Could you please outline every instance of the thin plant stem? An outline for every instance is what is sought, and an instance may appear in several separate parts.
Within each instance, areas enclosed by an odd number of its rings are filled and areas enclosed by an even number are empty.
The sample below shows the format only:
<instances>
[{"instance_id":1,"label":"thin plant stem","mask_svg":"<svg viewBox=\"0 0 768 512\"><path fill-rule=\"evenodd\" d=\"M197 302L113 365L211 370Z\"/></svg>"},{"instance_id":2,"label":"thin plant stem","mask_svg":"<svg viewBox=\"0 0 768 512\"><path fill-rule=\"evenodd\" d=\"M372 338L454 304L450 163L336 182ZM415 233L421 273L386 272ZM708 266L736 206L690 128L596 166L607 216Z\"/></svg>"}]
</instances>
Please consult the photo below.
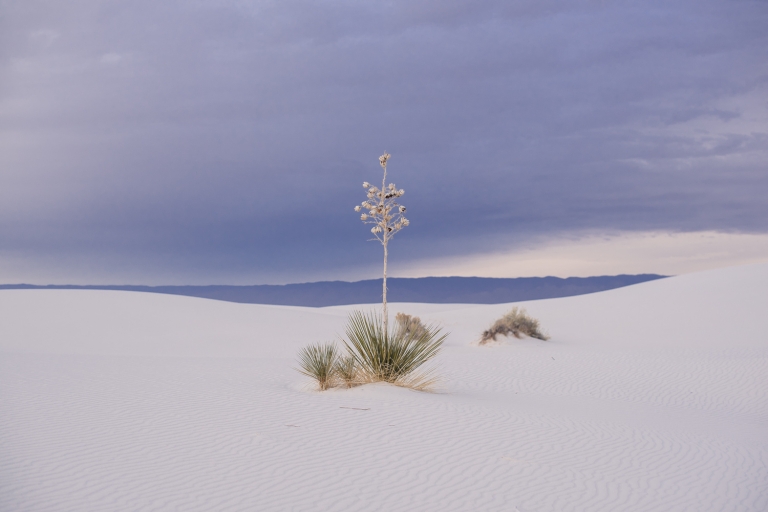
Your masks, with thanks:
<instances>
[{"instance_id":1,"label":"thin plant stem","mask_svg":"<svg viewBox=\"0 0 768 512\"><path fill-rule=\"evenodd\" d=\"M387 296L387 270L388 248L388 243L389 239L387 225L387 220L385 216L383 220L383 247L384 249L382 294L383 302L383 312L384 332L388 332L388 319ZM384 209L384 197L386 189L386 183L387 167L385 162L383 166L382 192L379 203ZM386 212L383 214L386 216Z\"/></svg>"},{"instance_id":2,"label":"thin plant stem","mask_svg":"<svg viewBox=\"0 0 768 512\"><path fill-rule=\"evenodd\" d=\"M357 212L365 210L360 219L367 224L373 224L371 231L374 236L373 240L379 241L384 248L382 291L382 305L383 325L384 329L388 330L387 278L388 260L388 244L394 235L404 227L408 226L410 222L404 215L406 210L405 206L398 204L397 199L405 193L403 189L397 189L394 183L387 184L387 162L391 155L386 152L378 159L383 170L381 189L366 182L362 183L367 192L367 200L353 209Z\"/></svg>"}]
</instances>

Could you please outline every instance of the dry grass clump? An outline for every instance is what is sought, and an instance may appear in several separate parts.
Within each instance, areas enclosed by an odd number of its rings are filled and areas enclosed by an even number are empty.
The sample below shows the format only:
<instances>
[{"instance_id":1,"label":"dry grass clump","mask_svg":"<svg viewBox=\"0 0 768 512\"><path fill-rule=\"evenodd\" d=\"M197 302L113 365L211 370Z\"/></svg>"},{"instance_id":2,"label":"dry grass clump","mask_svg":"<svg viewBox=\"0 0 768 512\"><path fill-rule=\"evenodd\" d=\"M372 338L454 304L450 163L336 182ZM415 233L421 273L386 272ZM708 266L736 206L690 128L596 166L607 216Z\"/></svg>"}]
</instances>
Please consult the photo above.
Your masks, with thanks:
<instances>
[{"instance_id":1,"label":"dry grass clump","mask_svg":"<svg viewBox=\"0 0 768 512\"><path fill-rule=\"evenodd\" d=\"M335 369L337 375L347 388L364 383L361 379L360 370L354 357L350 356L346 356L338 359Z\"/></svg>"},{"instance_id":2,"label":"dry grass clump","mask_svg":"<svg viewBox=\"0 0 768 512\"><path fill-rule=\"evenodd\" d=\"M525 309L514 307L511 311L498 320L487 330L482 333L480 344L485 344L492 340L496 340L497 335L509 336L510 334L519 339L523 334L536 339L545 340L550 338L540 331L539 321L531 317L526 313Z\"/></svg>"},{"instance_id":3,"label":"dry grass clump","mask_svg":"<svg viewBox=\"0 0 768 512\"><path fill-rule=\"evenodd\" d=\"M412 334L416 337L420 337L427 331L427 327L421 322L420 318L400 312L396 316L397 329L406 335L408 334Z\"/></svg>"},{"instance_id":4,"label":"dry grass clump","mask_svg":"<svg viewBox=\"0 0 768 512\"><path fill-rule=\"evenodd\" d=\"M299 356L300 372L316 380L321 391L342 384L348 388L369 382L386 382L408 388L425 391L433 387L438 379L431 370L423 370L423 365L436 356L447 336L434 326L425 326L418 318L402 314L398 315L397 326L392 332L384 327L383 318L375 313L369 314L356 311L350 315L346 330L346 337L343 341L347 354L340 356L334 344L314 345L304 348Z\"/></svg>"}]
</instances>

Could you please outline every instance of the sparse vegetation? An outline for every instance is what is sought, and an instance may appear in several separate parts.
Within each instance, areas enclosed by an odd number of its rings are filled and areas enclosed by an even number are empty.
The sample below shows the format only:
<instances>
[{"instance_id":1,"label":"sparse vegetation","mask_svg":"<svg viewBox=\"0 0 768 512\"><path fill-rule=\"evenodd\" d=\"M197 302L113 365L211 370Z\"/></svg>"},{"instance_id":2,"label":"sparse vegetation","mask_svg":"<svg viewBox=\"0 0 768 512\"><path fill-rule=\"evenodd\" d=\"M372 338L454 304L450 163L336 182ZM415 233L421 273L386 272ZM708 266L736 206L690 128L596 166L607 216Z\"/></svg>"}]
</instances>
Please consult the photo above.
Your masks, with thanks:
<instances>
[{"instance_id":1,"label":"sparse vegetation","mask_svg":"<svg viewBox=\"0 0 768 512\"><path fill-rule=\"evenodd\" d=\"M346 329L346 339L342 340L348 353L341 355L333 343L312 345L303 349L299 356L300 367L297 371L316 380L321 391L339 385L349 388L358 385L371 382L384 382L419 390L429 390L438 380L431 370L423 370L425 364L437 355L448 334L442 333L440 328L424 325L418 317L402 314L397 316L397 328L385 331L382 317L376 313L366 314L356 310L350 316Z\"/></svg>"},{"instance_id":2,"label":"sparse vegetation","mask_svg":"<svg viewBox=\"0 0 768 512\"><path fill-rule=\"evenodd\" d=\"M418 371L422 366L438 354L448 334L441 334L441 329L431 326L425 326L420 330L412 330L397 328L393 331L385 330L383 319L376 313L367 314L358 311L351 313L346 330L345 345L349 353L355 360L366 380L379 381L420 389L425 389L435 382L434 376L429 372Z\"/></svg>"},{"instance_id":3,"label":"sparse vegetation","mask_svg":"<svg viewBox=\"0 0 768 512\"><path fill-rule=\"evenodd\" d=\"M536 339L545 340L550 338L540 331L539 321L529 316L525 309L514 307L511 311L498 320L487 330L482 333L480 344L485 344L492 340L496 341L496 336L501 335L505 336L512 335L517 338L521 338L522 334Z\"/></svg>"},{"instance_id":4,"label":"sparse vegetation","mask_svg":"<svg viewBox=\"0 0 768 512\"><path fill-rule=\"evenodd\" d=\"M433 326L425 326L419 318L402 313L397 313L395 329L390 329L388 323L387 294L387 276L388 244L395 235L411 222L405 217L406 207L396 201L406 193L393 183L387 183L387 163L391 155L385 152L378 160L383 170L381 188L366 182L362 183L368 198L353 209L360 214L361 222L373 225L370 232L383 246L382 314L354 312L349 317L344 343L347 355L340 356L333 344L315 345L304 348L299 356L300 372L317 380L321 391L342 382L348 388L358 384L381 381L415 389L426 390L438 381L431 371L422 371L423 365L437 355L448 334L441 334L441 329Z\"/></svg>"},{"instance_id":5,"label":"sparse vegetation","mask_svg":"<svg viewBox=\"0 0 768 512\"><path fill-rule=\"evenodd\" d=\"M316 380L321 391L323 391L335 385L339 356L338 351L335 344L331 343L325 344L316 344L303 348L299 355L299 361L300 367L298 371L303 374Z\"/></svg>"}]
</instances>

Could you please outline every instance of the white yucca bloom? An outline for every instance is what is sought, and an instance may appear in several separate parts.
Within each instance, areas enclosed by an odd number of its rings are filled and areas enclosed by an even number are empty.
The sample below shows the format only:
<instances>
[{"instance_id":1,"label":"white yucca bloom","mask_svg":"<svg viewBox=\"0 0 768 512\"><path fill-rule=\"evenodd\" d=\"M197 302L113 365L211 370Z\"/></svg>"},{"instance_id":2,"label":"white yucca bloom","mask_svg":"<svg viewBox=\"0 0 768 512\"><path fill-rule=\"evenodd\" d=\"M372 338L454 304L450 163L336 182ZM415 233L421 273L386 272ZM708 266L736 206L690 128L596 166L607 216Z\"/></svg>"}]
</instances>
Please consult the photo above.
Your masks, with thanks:
<instances>
[{"instance_id":1,"label":"white yucca bloom","mask_svg":"<svg viewBox=\"0 0 768 512\"><path fill-rule=\"evenodd\" d=\"M397 189L395 183L387 183L387 164L391 155L385 152L379 159L380 164L383 169L383 176L381 189L365 181L362 186L366 190L367 200L355 207L355 211L359 212L363 209L368 210L360 215L360 220L367 224L374 224L370 231L374 236L384 247L384 261L382 290L384 331L387 332L387 269L388 243L395 234L404 227L409 225L409 221L403 215L406 211L405 207L397 203L396 199L404 194L404 189Z\"/></svg>"}]
</instances>

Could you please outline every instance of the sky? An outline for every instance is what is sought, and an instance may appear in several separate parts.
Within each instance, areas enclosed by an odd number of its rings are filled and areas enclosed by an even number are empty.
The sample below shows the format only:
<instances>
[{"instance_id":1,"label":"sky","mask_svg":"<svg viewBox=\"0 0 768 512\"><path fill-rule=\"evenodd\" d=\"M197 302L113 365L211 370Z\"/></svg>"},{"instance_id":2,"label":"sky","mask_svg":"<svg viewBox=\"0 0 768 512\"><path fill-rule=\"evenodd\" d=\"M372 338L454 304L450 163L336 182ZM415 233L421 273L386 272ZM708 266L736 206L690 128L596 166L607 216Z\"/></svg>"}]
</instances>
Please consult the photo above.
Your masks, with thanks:
<instances>
[{"instance_id":1,"label":"sky","mask_svg":"<svg viewBox=\"0 0 768 512\"><path fill-rule=\"evenodd\" d=\"M327 1L169 0L0 0L0 282L46 284L257 284L376 278L381 272L382 250L352 208L365 199L362 181L381 181L380 154L390 152L389 177L402 189L410 223L390 243L389 275L408 277L434 275L523 276L649 273L673 274L768 260L768 2L760 0L536 1L456 0Z\"/></svg>"}]
</instances>

